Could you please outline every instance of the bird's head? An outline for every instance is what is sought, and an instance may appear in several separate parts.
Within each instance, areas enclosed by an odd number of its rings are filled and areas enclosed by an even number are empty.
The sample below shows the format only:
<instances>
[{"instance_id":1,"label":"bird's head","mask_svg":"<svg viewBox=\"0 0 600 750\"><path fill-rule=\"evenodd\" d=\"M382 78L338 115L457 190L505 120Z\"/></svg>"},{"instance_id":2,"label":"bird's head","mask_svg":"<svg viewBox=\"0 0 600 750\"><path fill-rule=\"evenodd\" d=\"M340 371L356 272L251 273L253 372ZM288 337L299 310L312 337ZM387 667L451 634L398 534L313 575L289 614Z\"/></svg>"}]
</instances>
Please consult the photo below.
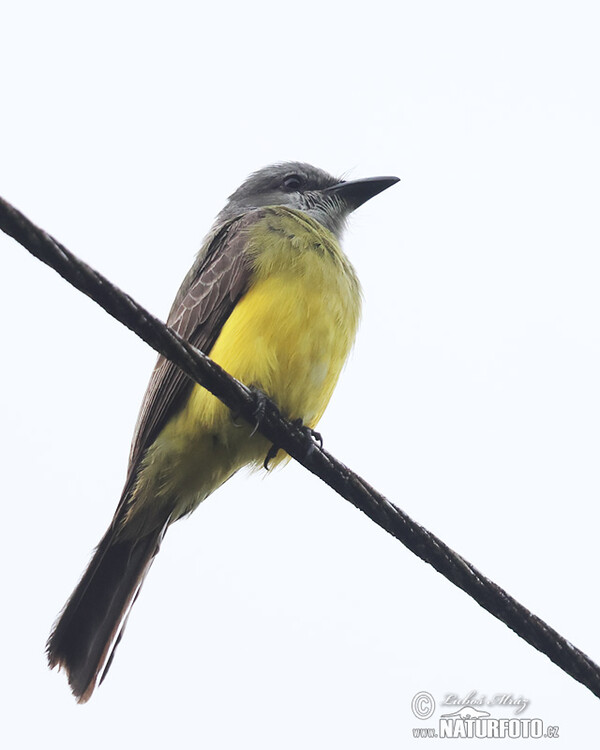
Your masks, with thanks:
<instances>
[{"instance_id":1,"label":"bird's head","mask_svg":"<svg viewBox=\"0 0 600 750\"><path fill-rule=\"evenodd\" d=\"M378 177L347 181L341 180L320 169L305 163L295 162L288 162L268 166L250 175L229 198L228 202L217 218L218 224L257 208L267 206L283 206L302 211L318 221L337 237L341 235L348 215L362 204L398 181L397 177Z\"/></svg>"}]
</instances>

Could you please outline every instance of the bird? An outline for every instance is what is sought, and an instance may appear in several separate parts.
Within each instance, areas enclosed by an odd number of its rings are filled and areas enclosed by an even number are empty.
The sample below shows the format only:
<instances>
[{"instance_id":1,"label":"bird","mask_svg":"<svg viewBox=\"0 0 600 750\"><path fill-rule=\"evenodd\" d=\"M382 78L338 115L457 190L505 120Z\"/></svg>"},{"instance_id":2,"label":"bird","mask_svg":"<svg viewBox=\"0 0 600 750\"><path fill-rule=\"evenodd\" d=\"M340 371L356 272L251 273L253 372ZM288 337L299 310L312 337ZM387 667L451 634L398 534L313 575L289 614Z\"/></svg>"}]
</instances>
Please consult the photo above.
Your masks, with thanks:
<instances>
[{"instance_id":1,"label":"bird","mask_svg":"<svg viewBox=\"0 0 600 750\"><path fill-rule=\"evenodd\" d=\"M173 302L166 324L243 383L274 401L282 415L313 431L329 401L355 339L361 311L362 292L356 272L339 243L349 215L368 200L399 181L395 176L344 180L303 162L282 162L255 171L231 194L205 239ZM191 513L207 497L243 466L260 467L267 457L274 466L287 458L251 425L242 424L226 406L167 359L159 355L143 399L133 436L125 484L114 517L94 552L87 568L57 619L46 644L49 667L64 669L72 692L78 703L86 703L109 670L131 609L170 524Z\"/></svg>"}]
</instances>

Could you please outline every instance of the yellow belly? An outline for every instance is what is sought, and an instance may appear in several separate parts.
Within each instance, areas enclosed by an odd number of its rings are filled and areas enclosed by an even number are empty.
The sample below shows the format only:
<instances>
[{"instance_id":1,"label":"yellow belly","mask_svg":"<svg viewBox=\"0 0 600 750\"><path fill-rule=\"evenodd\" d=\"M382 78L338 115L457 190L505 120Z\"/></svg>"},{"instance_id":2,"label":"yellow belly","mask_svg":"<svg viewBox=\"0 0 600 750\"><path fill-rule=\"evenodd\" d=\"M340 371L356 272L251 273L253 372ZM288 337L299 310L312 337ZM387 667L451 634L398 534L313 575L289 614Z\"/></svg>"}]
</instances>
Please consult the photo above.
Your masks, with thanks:
<instances>
[{"instance_id":1,"label":"yellow belly","mask_svg":"<svg viewBox=\"0 0 600 750\"><path fill-rule=\"evenodd\" d=\"M350 336L337 325L336 302L323 297L320 290L306 288L303 278L290 285L277 277L267 279L257 284L238 304L225 326L211 353L211 357L236 378L249 385L254 385L273 398L284 415L292 419L301 417L307 425L314 426L325 409L351 345ZM192 399L203 401L204 390L196 387Z\"/></svg>"},{"instance_id":2,"label":"yellow belly","mask_svg":"<svg viewBox=\"0 0 600 750\"><path fill-rule=\"evenodd\" d=\"M275 214L263 225L255 228L249 240L250 251L255 256L253 282L227 319L210 353L210 357L241 382L258 387L274 400L284 415L291 419L301 418L306 425L314 427L323 414L354 340L360 308L360 291L351 267L328 231L287 209L283 215ZM201 386L195 385L184 409L171 419L147 453L140 473L131 515L135 516L151 497L154 509L173 507L172 521L191 510L244 464L262 463L269 446L266 440L241 421L236 424L225 406Z\"/></svg>"}]
</instances>

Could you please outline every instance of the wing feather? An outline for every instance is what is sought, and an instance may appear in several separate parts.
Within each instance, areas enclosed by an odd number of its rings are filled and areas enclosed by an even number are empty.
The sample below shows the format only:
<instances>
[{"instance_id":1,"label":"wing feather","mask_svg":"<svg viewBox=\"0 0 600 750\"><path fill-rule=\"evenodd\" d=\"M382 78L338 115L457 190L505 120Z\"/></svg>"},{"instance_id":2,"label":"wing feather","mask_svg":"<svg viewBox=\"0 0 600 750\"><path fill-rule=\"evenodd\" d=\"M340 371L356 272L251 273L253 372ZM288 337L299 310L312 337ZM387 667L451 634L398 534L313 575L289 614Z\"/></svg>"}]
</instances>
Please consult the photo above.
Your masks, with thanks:
<instances>
[{"instance_id":1,"label":"wing feather","mask_svg":"<svg viewBox=\"0 0 600 750\"><path fill-rule=\"evenodd\" d=\"M245 251L248 228L262 217L263 211L254 211L229 222L208 239L179 290L166 323L195 347L209 354L224 324L238 301L248 289L252 262ZM143 400L133 439L125 492L135 476L140 459L172 416L183 407L194 384L179 368L163 356L159 356Z\"/></svg>"}]
</instances>

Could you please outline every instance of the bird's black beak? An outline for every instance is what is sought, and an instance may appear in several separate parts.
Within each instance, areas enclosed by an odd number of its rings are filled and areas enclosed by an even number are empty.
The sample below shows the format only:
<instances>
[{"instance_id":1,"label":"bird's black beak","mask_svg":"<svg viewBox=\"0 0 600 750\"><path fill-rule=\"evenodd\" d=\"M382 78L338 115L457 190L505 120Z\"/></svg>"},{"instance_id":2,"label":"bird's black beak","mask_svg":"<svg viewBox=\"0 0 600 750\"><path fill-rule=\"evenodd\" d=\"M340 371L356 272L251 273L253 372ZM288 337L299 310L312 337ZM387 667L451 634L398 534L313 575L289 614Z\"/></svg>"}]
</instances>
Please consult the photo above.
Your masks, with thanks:
<instances>
[{"instance_id":1,"label":"bird's black beak","mask_svg":"<svg viewBox=\"0 0 600 750\"><path fill-rule=\"evenodd\" d=\"M342 182L322 190L324 194L333 194L343 200L351 212L376 195L398 182L400 178L393 176L387 176L383 177L374 177Z\"/></svg>"}]
</instances>

